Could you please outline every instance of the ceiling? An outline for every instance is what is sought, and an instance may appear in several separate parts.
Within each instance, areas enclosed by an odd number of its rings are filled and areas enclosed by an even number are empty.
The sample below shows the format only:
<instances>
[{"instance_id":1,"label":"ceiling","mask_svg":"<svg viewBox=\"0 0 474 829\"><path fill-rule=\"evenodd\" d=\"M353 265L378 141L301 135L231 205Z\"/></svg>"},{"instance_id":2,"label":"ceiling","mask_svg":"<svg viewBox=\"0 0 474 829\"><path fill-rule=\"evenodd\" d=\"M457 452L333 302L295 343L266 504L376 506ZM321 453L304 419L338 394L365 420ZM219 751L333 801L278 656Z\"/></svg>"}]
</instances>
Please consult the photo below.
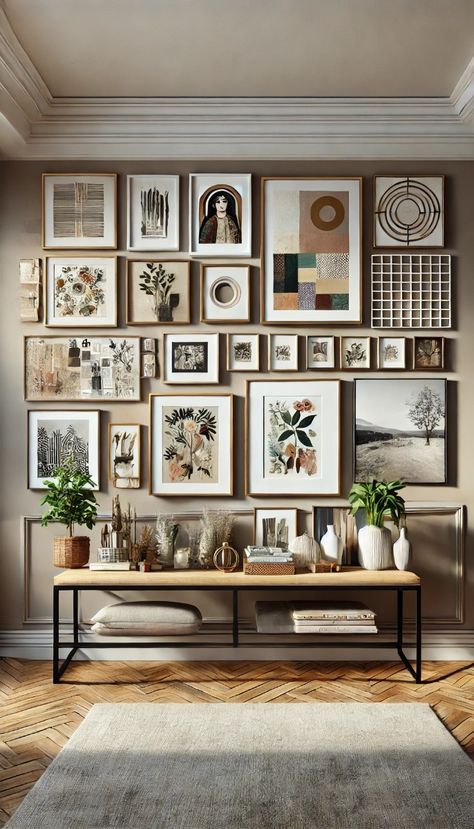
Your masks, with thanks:
<instances>
[{"instance_id":1,"label":"ceiling","mask_svg":"<svg viewBox=\"0 0 474 829\"><path fill-rule=\"evenodd\" d=\"M404 96L449 96L474 52L474 0L4 0L3 4L9 23L53 97L236 96Z\"/></svg>"}]
</instances>

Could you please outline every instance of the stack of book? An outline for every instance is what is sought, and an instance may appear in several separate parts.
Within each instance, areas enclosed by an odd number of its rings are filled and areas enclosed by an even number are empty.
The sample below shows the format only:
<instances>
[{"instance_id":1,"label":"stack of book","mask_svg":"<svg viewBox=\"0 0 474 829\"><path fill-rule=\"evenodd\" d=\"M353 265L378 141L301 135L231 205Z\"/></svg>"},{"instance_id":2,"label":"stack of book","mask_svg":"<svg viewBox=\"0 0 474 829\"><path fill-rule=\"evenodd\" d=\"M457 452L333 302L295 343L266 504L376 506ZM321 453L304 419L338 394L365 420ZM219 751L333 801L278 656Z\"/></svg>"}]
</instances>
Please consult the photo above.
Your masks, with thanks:
<instances>
[{"instance_id":1,"label":"stack of book","mask_svg":"<svg viewBox=\"0 0 474 829\"><path fill-rule=\"evenodd\" d=\"M247 546L244 551L244 573L251 575L293 575L295 571L295 567L292 553L281 548L260 546Z\"/></svg>"},{"instance_id":2,"label":"stack of book","mask_svg":"<svg viewBox=\"0 0 474 829\"><path fill-rule=\"evenodd\" d=\"M293 628L295 633L317 634L321 633L328 634L361 634L378 633L375 621L375 613L362 603L345 601L337 602L324 601L307 603L294 602L292 612Z\"/></svg>"}]
</instances>

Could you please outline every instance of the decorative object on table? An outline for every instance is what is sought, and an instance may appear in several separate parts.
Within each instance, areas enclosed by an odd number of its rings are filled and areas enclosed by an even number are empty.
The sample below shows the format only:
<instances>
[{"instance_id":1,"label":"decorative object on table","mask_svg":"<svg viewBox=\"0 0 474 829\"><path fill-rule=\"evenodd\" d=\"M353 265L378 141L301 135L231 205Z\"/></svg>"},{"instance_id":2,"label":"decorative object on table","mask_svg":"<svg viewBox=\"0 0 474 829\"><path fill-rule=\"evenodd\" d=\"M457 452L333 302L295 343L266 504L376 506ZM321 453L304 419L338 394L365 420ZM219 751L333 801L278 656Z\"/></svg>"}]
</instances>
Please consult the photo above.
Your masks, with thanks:
<instances>
[{"instance_id":1,"label":"decorative object on table","mask_svg":"<svg viewBox=\"0 0 474 829\"><path fill-rule=\"evenodd\" d=\"M250 267L246 265L206 265L201 263L200 278L200 314L201 322L210 323L235 323L250 322Z\"/></svg>"},{"instance_id":2,"label":"decorative object on table","mask_svg":"<svg viewBox=\"0 0 474 829\"><path fill-rule=\"evenodd\" d=\"M94 488L99 490L100 472L99 441L100 429L100 412L96 410L37 410L28 410L28 443L27 447L28 463L28 488L33 489L46 489L46 479L53 477L57 469L63 466L70 459L79 471L89 476L95 481Z\"/></svg>"},{"instance_id":3,"label":"decorative object on table","mask_svg":"<svg viewBox=\"0 0 474 829\"><path fill-rule=\"evenodd\" d=\"M268 346L268 371L298 371L298 335L294 334L269 333L267 338Z\"/></svg>"},{"instance_id":4,"label":"decorative object on table","mask_svg":"<svg viewBox=\"0 0 474 829\"><path fill-rule=\"evenodd\" d=\"M309 335L306 338L306 370L312 370L333 369L336 367L335 358L335 337L332 335L321 335L317 336Z\"/></svg>"},{"instance_id":5,"label":"decorative object on table","mask_svg":"<svg viewBox=\"0 0 474 829\"><path fill-rule=\"evenodd\" d=\"M233 396L228 394L201 395L163 394L151 394L150 399L150 460L151 494L184 496L231 495L233 490Z\"/></svg>"},{"instance_id":6,"label":"decorative object on table","mask_svg":"<svg viewBox=\"0 0 474 829\"><path fill-rule=\"evenodd\" d=\"M67 459L63 464L55 470L54 480L44 481L48 490L41 502L42 505L47 504L48 508L41 517L41 526L46 527L51 521L57 521L65 525L68 530L68 536L58 536L54 538L54 546L53 563L55 567L70 568L78 568L87 564L89 557L90 540L88 536L74 536L75 525L85 526L89 529L93 529L97 516L97 502L92 490L95 485L90 475L79 470L72 459Z\"/></svg>"},{"instance_id":7,"label":"decorative object on table","mask_svg":"<svg viewBox=\"0 0 474 829\"><path fill-rule=\"evenodd\" d=\"M23 322L38 322L40 318L41 292L42 264L41 259L37 258L35 259L20 259L19 264L20 300L20 320Z\"/></svg>"},{"instance_id":8,"label":"decorative object on table","mask_svg":"<svg viewBox=\"0 0 474 829\"><path fill-rule=\"evenodd\" d=\"M260 367L260 335L251 333L239 334L241 333L227 333L227 371L258 371Z\"/></svg>"},{"instance_id":9,"label":"decorative object on table","mask_svg":"<svg viewBox=\"0 0 474 829\"><path fill-rule=\"evenodd\" d=\"M444 368L444 360L445 338L441 336L430 337L416 336L413 343L413 369L418 370L429 371L440 370Z\"/></svg>"},{"instance_id":10,"label":"decorative object on table","mask_svg":"<svg viewBox=\"0 0 474 829\"><path fill-rule=\"evenodd\" d=\"M394 248L435 248L444 246L444 175L435 176L374 176L374 247Z\"/></svg>"},{"instance_id":11,"label":"decorative object on table","mask_svg":"<svg viewBox=\"0 0 474 829\"><path fill-rule=\"evenodd\" d=\"M378 379L356 379L354 385L355 392L354 419L354 480L358 482L369 481L375 478L390 480L400 479L411 484L446 483L446 397L447 383L445 379L410 378L404 379Z\"/></svg>"},{"instance_id":12,"label":"decorative object on table","mask_svg":"<svg viewBox=\"0 0 474 829\"><path fill-rule=\"evenodd\" d=\"M109 479L116 488L125 489L135 489L140 487L140 438L141 428L140 424L109 423L108 433Z\"/></svg>"},{"instance_id":13,"label":"decorative object on table","mask_svg":"<svg viewBox=\"0 0 474 829\"><path fill-rule=\"evenodd\" d=\"M127 175L127 249L136 251L179 250L179 175Z\"/></svg>"},{"instance_id":14,"label":"decorative object on table","mask_svg":"<svg viewBox=\"0 0 474 829\"><path fill-rule=\"evenodd\" d=\"M411 556L411 545L406 535L406 527L402 526L400 529L400 535L393 545L393 556L395 565L398 570L404 571L408 569Z\"/></svg>"},{"instance_id":15,"label":"decorative object on table","mask_svg":"<svg viewBox=\"0 0 474 829\"><path fill-rule=\"evenodd\" d=\"M158 341L154 338L143 338L141 342L141 353L140 357L141 361L141 378L146 379L155 378L158 374Z\"/></svg>"},{"instance_id":16,"label":"decorative object on table","mask_svg":"<svg viewBox=\"0 0 474 829\"><path fill-rule=\"evenodd\" d=\"M354 483L349 493L348 498L351 504L353 517L360 510L364 510L367 522L366 526L360 528L358 533L359 563L364 569L375 570L386 569L393 566L392 547L392 542L390 530L384 526L384 520L388 515L398 527L405 510L405 502L398 492L406 485L401 481L382 481L372 480L371 483Z\"/></svg>"},{"instance_id":17,"label":"decorative object on table","mask_svg":"<svg viewBox=\"0 0 474 829\"><path fill-rule=\"evenodd\" d=\"M201 533L199 543L199 563L202 568L208 569L213 567L214 563L213 559L215 550L226 542L230 543L235 516L230 511L222 510L210 510L205 508L200 522L201 526Z\"/></svg>"},{"instance_id":18,"label":"decorative object on table","mask_svg":"<svg viewBox=\"0 0 474 829\"><path fill-rule=\"evenodd\" d=\"M389 370L396 369L400 370L406 368L406 337L378 337L377 352L378 369L383 370Z\"/></svg>"},{"instance_id":19,"label":"decorative object on table","mask_svg":"<svg viewBox=\"0 0 474 829\"><path fill-rule=\"evenodd\" d=\"M289 545L289 550L293 555L293 559L296 567L305 569L310 562L316 562L320 556L320 547L317 541L305 531L302 535L298 536L291 541Z\"/></svg>"},{"instance_id":20,"label":"decorative object on table","mask_svg":"<svg viewBox=\"0 0 474 829\"><path fill-rule=\"evenodd\" d=\"M240 559L237 550L229 545L226 541L216 549L213 556L213 563L215 568L222 572L227 573L233 572L238 567Z\"/></svg>"},{"instance_id":21,"label":"decorative object on table","mask_svg":"<svg viewBox=\"0 0 474 829\"><path fill-rule=\"evenodd\" d=\"M126 512L122 512L120 496L116 494L112 501L112 515L110 528L106 523L101 531L101 545L98 549L98 562L91 562L90 570L131 570L131 561L136 561L136 523L137 519L136 510L132 511L129 503Z\"/></svg>"},{"instance_id":22,"label":"decorative object on table","mask_svg":"<svg viewBox=\"0 0 474 829\"><path fill-rule=\"evenodd\" d=\"M158 515L156 523L156 534L158 561L166 567L173 567L174 563L174 552L176 537L178 532L179 526L174 520L173 516L163 515Z\"/></svg>"},{"instance_id":23,"label":"decorative object on table","mask_svg":"<svg viewBox=\"0 0 474 829\"><path fill-rule=\"evenodd\" d=\"M339 434L340 412L340 382L336 380L252 380L247 381L246 406L246 439L247 453L246 476L246 493L251 495L310 496L338 494L340 483L340 439Z\"/></svg>"},{"instance_id":24,"label":"decorative object on table","mask_svg":"<svg viewBox=\"0 0 474 829\"><path fill-rule=\"evenodd\" d=\"M252 255L251 242L251 174L225 174L191 174L189 178L189 211L190 223L189 234L191 254L216 257L220 256L235 257Z\"/></svg>"},{"instance_id":25,"label":"decorative object on table","mask_svg":"<svg viewBox=\"0 0 474 829\"><path fill-rule=\"evenodd\" d=\"M103 337L99 336L73 337L54 336L40 337L26 336L25 341L24 366L25 376L25 399L33 401L46 401L53 400L74 401L109 400L138 401L140 397L140 341L138 337Z\"/></svg>"},{"instance_id":26,"label":"decorative object on table","mask_svg":"<svg viewBox=\"0 0 474 829\"><path fill-rule=\"evenodd\" d=\"M112 636L141 635L158 635L165 636L196 634L202 625L202 617L198 608L192 605L171 602L137 601L124 601L101 608L92 618L92 632Z\"/></svg>"},{"instance_id":27,"label":"decorative object on table","mask_svg":"<svg viewBox=\"0 0 474 829\"><path fill-rule=\"evenodd\" d=\"M113 249L117 247L117 173L70 174L66 173L47 173L42 175L42 248L71 249L88 248Z\"/></svg>"},{"instance_id":28,"label":"decorative object on table","mask_svg":"<svg viewBox=\"0 0 474 829\"><path fill-rule=\"evenodd\" d=\"M334 506L313 506L313 536L321 543L321 539L325 534L329 525L333 525L336 535L342 540L342 561L347 565L354 564L357 560L358 547L357 540L357 527L355 517L352 516L350 507L341 505Z\"/></svg>"},{"instance_id":29,"label":"decorative object on table","mask_svg":"<svg viewBox=\"0 0 474 829\"><path fill-rule=\"evenodd\" d=\"M45 304L45 325L52 327L78 328L87 327L117 327L117 256L90 257L90 255L72 256L62 256L46 257L44 298Z\"/></svg>"},{"instance_id":30,"label":"decorative object on table","mask_svg":"<svg viewBox=\"0 0 474 829\"><path fill-rule=\"evenodd\" d=\"M372 328L436 328L451 328L451 255L415 254L374 254L371 259L372 267Z\"/></svg>"},{"instance_id":31,"label":"decorative object on table","mask_svg":"<svg viewBox=\"0 0 474 829\"><path fill-rule=\"evenodd\" d=\"M245 548L244 552L243 567L244 574L251 575L294 575L295 571L295 564L293 554L278 547L269 547L252 545Z\"/></svg>"},{"instance_id":32,"label":"decorative object on table","mask_svg":"<svg viewBox=\"0 0 474 829\"><path fill-rule=\"evenodd\" d=\"M344 548L342 538L337 535L333 524L328 524L326 531L320 540L321 556L323 560L338 564L342 564L342 559Z\"/></svg>"},{"instance_id":33,"label":"decorative object on table","mask_svg":"<svg viewBox=\"0 0 474 829\"><path fill-rule=\"evenodd\" d=\"M176 549L174 553L174 569L190 569L191 547L182 547Z\"/></svg>"},{"instance_id":34,"label":"decorative object on table","mask_svg":"<svg viewBox=\"0 0 474 829\"><path fill-rule=\"evenodd\" d=\"M162 361L162 377L164 383L173 384L214 384L219 382L219 333L200 333L196 332L192 334L164 333L163 338Z\"/></svg>"},{"instance_id":35,"label":"decorative object on table","mask_svg":"<svg viewBox=\"0 0 474 829\"><path fill-rule=\"evenodd\" d=\"M314 573L331 572L339 572L342 570L342 566L336 562L332 562L320 559L315 562L310 562L306 565L310 571Z\"/></svg>"},{"instance_id":36,"label":"decorative object on table","mask_svg":"<svg viewBox=\"0 0 474 829\"><path fill-rule=\"evenodd\" d=\"M360 337L359 336L340 336L340 366L342 370L359 371L371 368L371 337Z\"/></svg>"},{"instance_id":37,"label":"decorative object on table","mask_svg":"<svg viewBox=\"0 0 474 829\"><path fill-rule=\"evenodd\" d=\"M145 260L127 260L127 325L139 325L158 324L162 325L185 324L190 322L190 262L181 260L149 259Z\"/></svg>"},{"instance_id":38,"label":"decorative object on table","mask_svg":"<svg viewBox=\"0 0 474 829\"><path fill-rule=\"evenodd\" d=\"M277 547L286 551L297 535L297 508L285 508L275 507L273 508L254 508L254 544L260 546Z\"/></svg>"},{"instance_id":39,"label":"decorative object on table","mask_svg":"<svg viewBox=\"0 0 474 829\"><path fill-rule=\"evenodd\" d=\"M147 524L142 527L138 538L136 538L136 519L134 522L134 536L136 540L132 543L131 558L132 562L136 564L145 560L150 565L157 562L157 550L156 529L152 526Z\"/></svg>"},{"instance_id":40,"label":"decorative object on table","mask_svg":"<svg viewBox=\"0 0 474 829\"><path fill-rule=\"evenodd\" d=\"M362 225L361 208L362 179L357 177L337 178L270 178L262 177L262 319L264 323L357 323L361 322L362 248L361 229Z\"/></svg>"}]
</instances>

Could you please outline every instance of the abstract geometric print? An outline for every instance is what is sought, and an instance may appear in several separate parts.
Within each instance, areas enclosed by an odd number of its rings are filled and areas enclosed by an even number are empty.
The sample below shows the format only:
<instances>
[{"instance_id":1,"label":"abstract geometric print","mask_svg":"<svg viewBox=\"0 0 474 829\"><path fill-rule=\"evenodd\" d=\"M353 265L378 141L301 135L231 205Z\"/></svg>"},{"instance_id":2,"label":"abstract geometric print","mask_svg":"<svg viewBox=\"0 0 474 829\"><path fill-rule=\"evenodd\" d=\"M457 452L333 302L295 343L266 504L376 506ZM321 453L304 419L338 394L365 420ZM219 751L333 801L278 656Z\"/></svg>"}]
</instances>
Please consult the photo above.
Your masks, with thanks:
<instances>
[{"instance_id":1,"label":"abstract geometric print","mask_svg":"<svg viewBox=\"0 0 474 829\"><path fill-rule=\"evenodd\" d=\"M443 247L444 196L443 189L443 176L415 177L400 177L375 176L374 183L375 245L387 247Z\"/></svg>"}]
</instances>

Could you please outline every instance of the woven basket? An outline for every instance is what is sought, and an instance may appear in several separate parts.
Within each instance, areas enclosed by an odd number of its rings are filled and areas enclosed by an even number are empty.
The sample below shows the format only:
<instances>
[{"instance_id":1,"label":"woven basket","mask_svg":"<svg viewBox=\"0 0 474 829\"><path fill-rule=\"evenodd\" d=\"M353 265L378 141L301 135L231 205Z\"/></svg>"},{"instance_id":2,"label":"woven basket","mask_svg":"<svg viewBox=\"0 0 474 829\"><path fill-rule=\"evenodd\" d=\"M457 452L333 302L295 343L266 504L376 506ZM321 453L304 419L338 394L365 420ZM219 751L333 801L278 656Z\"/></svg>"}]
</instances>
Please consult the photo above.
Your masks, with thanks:
<instances>
[{"instance_id":1,"label":"woven basket","mask_svg":"<svg viewBox=\"0 0 474 829\"><path fill-rule=\"evenodd\" d=\"M88 536L77 536L69 537L54 537L53 560L54 566L62 568L80 568L87 564L89 560L89 552L90 540Z\"/></svg>"},{"instance_id":2,"label":"woven basket","mask_svg":"<svg viewBox=\"0 0 474 829\"><path fill-rule=\"evenodd\" d=\"M295 575L295 568L294 563L289 562L287 563L271 563L257 562L251 563L244 560L244 574L251 575Z\"/></svg>"}]
</instances>

